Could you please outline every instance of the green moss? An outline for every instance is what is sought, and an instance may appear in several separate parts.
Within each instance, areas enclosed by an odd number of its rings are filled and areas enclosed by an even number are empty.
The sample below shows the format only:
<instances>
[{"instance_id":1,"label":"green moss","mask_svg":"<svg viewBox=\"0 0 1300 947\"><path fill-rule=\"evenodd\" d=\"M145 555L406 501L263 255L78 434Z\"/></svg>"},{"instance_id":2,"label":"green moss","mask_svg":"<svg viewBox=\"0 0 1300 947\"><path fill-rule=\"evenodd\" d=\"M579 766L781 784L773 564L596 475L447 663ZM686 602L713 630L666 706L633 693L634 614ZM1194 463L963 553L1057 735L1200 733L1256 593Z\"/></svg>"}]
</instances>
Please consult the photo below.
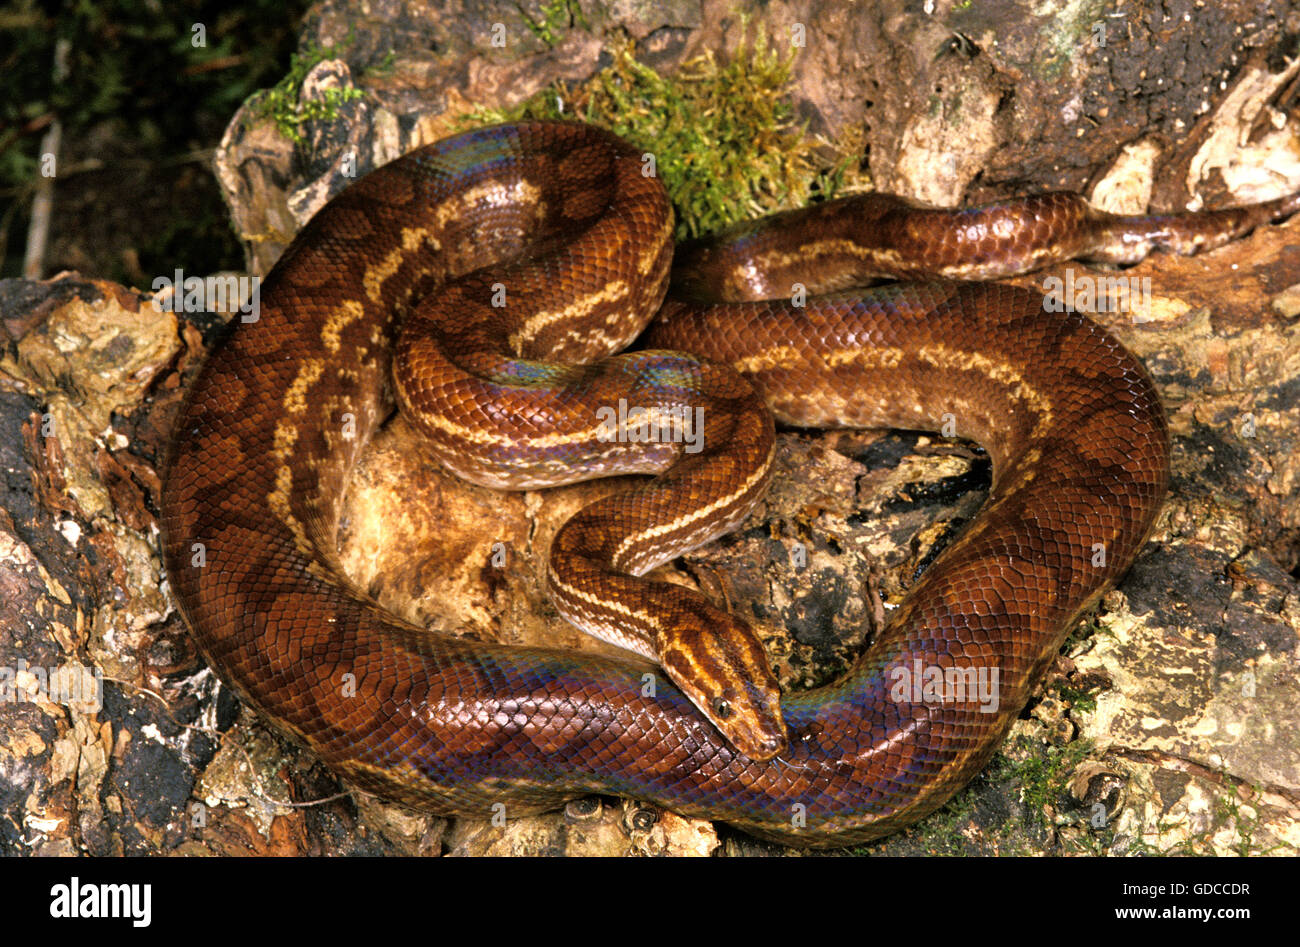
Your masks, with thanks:
<instances>
[{"instance_id":1,"label":"green moss","mask_svg":"<svg viewBox=\"0 0 1300 947\"><path fill-rule=\"evenodd\" d=\"M981 853L1007 856L1043 854L1048 827L1043 811L1058 804L1080 762L1093 750L1089 741L1077 741L1064 747L1046 746L1021 738L1009 742L970 783L941 808L902 834L847 850L848 854L895 854L968 855ZM1023 817L994 822L998 810L997 797L1014 794L1018 786L1023 806ZM979 826L980 836L972 837L968 832L971 825Z\"/></svg>"},{"instance_id":2,"label":"green moss","mask_svg":"<svg viewBox=\"0 0 1300 947\"><path fill-rule=\"evenodd\" d=\"M1012 777L1020 783L1022 800L1027 809L1040 814L1048 807L1054 804L1066 790L1072 773L1093 748L1091 740L1081 739L1060 747L1049 745L1044 748L1044 752L1033 754L1012 766Z\"/></svg>"},{"instance_id":3,"label":"green moss","mask_svg":"<svg viewBox=\"0 0 1300 947\"><path fill-rule=\"evenodd\" d=\"M393 74L395 70L396 58L395 51L390 49L381 60L365 69L364 74L368 76L377 77L387 76Z\"/></svg>"},{"instance_id":4,"label":"green moss","mask_svg":"<svg viewBox=\"0 0 1300 947\"><path fill-rule=\"evenodd\" d=\"M1229 792L1216 801L1216 823L1223 825L1232 822L1238 835L1234 851L1236 855L1243 856L1266 854L1284 847L1279 844L1265 849L1257 849L1255 837L1259 827L1259 818L1244 814L1238 794L1238 786L1234 783L1229 783Z\"/></svg>"},{"instance_id":5,"label":"green moss","mask_svg":"<svg viewBox=\"0 0 1300 947\"><path fill-rule=\"evenodd\" d=\"M589 25L582 12L577 0L549 0L542 7L538 16L530 15L520 4L516 6L527 28L548 46L554 46L561 40L564 30L576 26L587 29Z\"/></svg>"},{"instance_id":6,"label":"green moss","mask_svg":"<svg viewBox=\"0 0 1300 947\"><path fill-rule=\"evenodd\" d=\"M1062 701L1067 704L1072 714L1076 712L1089 713L1095 711L1097 702L1096 687L1072 686L1068 684L1063 684L1058 688L1058 693Z\"/></svg>"},{"instance_id":7,"label":"green moss","mask_svg":"<svg viewBox=\"0 0 1300 947\"><path fill-rule=\"evenodd\" d=\"M362 90L354 88L324 90L320 99L302 102L300 96L303 83L309 72L319 63L335 56L339 46L321 47L308 43L303 50L292 55L288 71L276 86L254 96L253 105L256 114L274 121L279 132L299 146L304 142L302 126L311 121L331 121L336 120L339 106L363 96Z\"/></svg>"},{"instance_id":8,"label":"green moss","mask_svg":"<svg viewBox=\"0 0 1300 947\"><path fill-rule=\"evenodd\" d=\"M1098 619L1095 605L1082 620L1076 621L1062 645L1060 652L1066 655L1072 654L1082 647L1084 642L1099 636L1114 638L1114 632L1107 626L1102 624Z\"/></svg>"},{"instance_id":9,"label":"green moss","mask_svg":"<svg viewBox=\"0 0 1300 947\"><path fill-rule=\"evenodd\" d=\"M772 49L761 34L753 43L743 39L728 61L720 64L710 54L685 64L670 78L637 61L631 43L613 52L613 63L579 86L554 85L512 109L480 108L463 117L463 126L531 118L579 118L611 130L654 157L656 174L662 178L678 214L678 240L696 236L784 207L804 206L813 196L833 197L857 168L855 142L846 142L847 155L822 168L814 157L817 144L795 120L788 92L795 50L784 56Z\"/></svg>"},{"instance_id":10,"label":"green moss","mask_svg":"<svg viewBox=\"0 0 1300 947\"><path fill-rule=\"evenodd\" d=\"M1213 817L1210 824L1206 829L1165 847L1154 845L1140 838L1133 839L1128 848L1128 854L1208 856L1223 855L1219 847L1214 844L1216 836L1226 827L1231 827L1237 837L1231 844L1231 851L1238 856L1256 856L1284 852L1294 854L1294 850L1282 843L1262 847L1256 837L1259 830L1259 817L1244 812L1237 783L1225 775L1226 792L1214 800ZM1161 835L1177 833L1181 826L1176 822L1158 821L1155 827L1157 833ZM1262 787L1255 786L1256 796L1262 793Z\"/></svg>"}]
</instances>

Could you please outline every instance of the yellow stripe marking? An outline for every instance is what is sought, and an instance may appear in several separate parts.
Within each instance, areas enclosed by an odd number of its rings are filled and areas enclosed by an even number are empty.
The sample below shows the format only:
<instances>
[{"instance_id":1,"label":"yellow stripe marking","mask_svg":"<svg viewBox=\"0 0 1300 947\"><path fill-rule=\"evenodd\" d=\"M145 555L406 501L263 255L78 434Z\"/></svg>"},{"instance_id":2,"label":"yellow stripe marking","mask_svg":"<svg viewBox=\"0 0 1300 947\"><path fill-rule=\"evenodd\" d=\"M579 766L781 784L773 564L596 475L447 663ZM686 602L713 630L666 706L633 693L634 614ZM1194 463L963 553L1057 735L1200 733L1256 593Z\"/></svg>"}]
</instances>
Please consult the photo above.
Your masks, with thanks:
<instances>
[{"instance_id":1,"label":"yellow stripe marking","mask_svg":"<svg viewBox=\"0 0 1300 947\"><path fill-rule=\"evenodd\" d=\"M553 591L558 591L573 600L577 600L604 612L613 612L631 619L638 620L645 626L655 632L661 632L661 627L655 618L648 613L633 609L616 601L603 599L565 583L558 578L552 566L548 566L548 579ZM652 650L641 653L653 659L657 658L656 653ZM599 635L595 635L603 640L611 640ZM599 614L594 614L592 618L599 618ZM646 640L651 640L651 636L647 635ZM625 626L622 630L628 630Z\"/></svg>"},{"instance_id":2,"label":"yellow stripe marking","mask_svg":"<svg viewBox=\"0 0 1300 947\"><path fill-rule=\"evenodd\" d=\"M283 398L282 405L289 414L300 414L307 409L307 391L318 381L324 370L325 364L322 359L308 359L301 363L298 374Z\"/></svg>"},{"instance_id":3,"label":"yellow stripe marking","mask_svg":"<svg viewBox=\"0 0 1300 947\"><path fill-rule=\"evenodd\" d=\"M337 353L340 346L340 337L342 332L348 325L361 319L364 315L364 309L360 302L353 300L344 302L329 313L321 329L321 338L330 354Z\"/></svg>"},{"instance_id":4,"label":"yellow stripe marking","mask_svg":"<svg viewBox=\"0 0 1300 947\"><path fill-rule=\"evenodd\" d=\"M381 302L383 284L397 272L410 255L414 251L427 239L431 250L435 252L441 249L441 243L432 235L433 231L428 228L403 228L400 247L395 247L382 262L368 267L363 277L363 285L369 299L376 303Z\"/></svg>"},{"instance_id":5,"label":"yellow stripe marking","mask_svg":"<svg viewBox=\"0 0 1300 947\"><path fill-rule=\"evenodd\" d=\"M767 475L773 461L775 450L775 444L770 449L765 461L745 480L737 490L711 503L686 513L674 521L631 534L623 540L610 558L615 563L622 561L624 554L633 547L649 542L667 534L679 531L711 516L716 512L732 505L754 489Z\"/></svg>"},{"instance_id":6,"label":"yellow stripe marking","mask_svg":"<svg viewBox=\"0 0 1300 947\"><path fill-rule=\"evenodd\" d=\"M523 343L531 341L547 328L554 324L580 320L589 316L594 309L601 304L620 302L628 296L629 284L623 280L614 280L598 291L580 299L559 310L553 310L535 314L510 336L510 343L517 352Z\"/></svg>"}]
</instances>

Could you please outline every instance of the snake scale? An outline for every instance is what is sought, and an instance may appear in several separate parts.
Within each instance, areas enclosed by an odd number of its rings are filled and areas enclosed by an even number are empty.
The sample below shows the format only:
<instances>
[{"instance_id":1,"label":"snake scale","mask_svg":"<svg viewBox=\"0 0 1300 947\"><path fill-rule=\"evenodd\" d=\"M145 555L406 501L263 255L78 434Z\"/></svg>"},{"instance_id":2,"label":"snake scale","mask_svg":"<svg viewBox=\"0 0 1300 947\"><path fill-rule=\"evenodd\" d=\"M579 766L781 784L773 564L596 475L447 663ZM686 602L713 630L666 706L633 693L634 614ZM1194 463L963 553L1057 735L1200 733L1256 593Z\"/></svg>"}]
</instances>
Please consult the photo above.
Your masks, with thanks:
<instances>
[{"instance_id":1,"label":"snake scale","mask_svg":"<svg viewBox=\"0 0 1300 947\"><path fill-rule=\"evenodd\" d=\"M1072 257L1129 263L1155 248L1194 253L1296 210L1300 197L1204 214L1122 219L1090 210L1079 196L1057 192L968 211L939 211L872 194L773 217L678 252L673 291L661 309L673 255L671 208L638 152L610 134L579 123L523 123L472 131L422 148L352 183L305 226L263 282L259 320L234 330L198 372L176 422L162 489L163 556L171 588L207 660L239 695L354 785L430 811L488 816L498 800L519 815L591 792L634 797L791 844L823 847L879 837L929 814L972 778L999 744L1076 617L1125 571L1148 535L1168 484L1169 440L1163 408L1145 368L1105 331L1077 312L1046 313L1040 292L955 278L989 278ZM920 577L852 671L829 687L774 697L764 658L748 649L744 625L695 594L634 576L737 523L761 493L770 472L773 430L764 399L782 423L937 430L945 417L991 453L995 482L983 512ZM688 686L665 680L647 694L644 662L488 644L430 632L396 619L352 586L336 565L339 501L358 453L391 410L393 396L415 411L436 455L455 471L505 488L637 470L658 476L581 512L556 536L547 576L560 611L617 639L623 622ZM624 398L661 420L682 405L703 410L702 451L593 437L592 409ZM900 674L933 668L947 681L994 669L998 686L993 708L951 692L898 689ZM847 287L878 274L931 280L848 292ZM639 336L656 311L643 350L607 359ZM686 693L693 678L735 702ZM754 669L749 682L718 679L732 667ZM416 380L388 381L395 358ZM790 299L794 283L807 288L806 306ZM729 716L753 724L723 735Z\"/></svg>"}]
</instances>

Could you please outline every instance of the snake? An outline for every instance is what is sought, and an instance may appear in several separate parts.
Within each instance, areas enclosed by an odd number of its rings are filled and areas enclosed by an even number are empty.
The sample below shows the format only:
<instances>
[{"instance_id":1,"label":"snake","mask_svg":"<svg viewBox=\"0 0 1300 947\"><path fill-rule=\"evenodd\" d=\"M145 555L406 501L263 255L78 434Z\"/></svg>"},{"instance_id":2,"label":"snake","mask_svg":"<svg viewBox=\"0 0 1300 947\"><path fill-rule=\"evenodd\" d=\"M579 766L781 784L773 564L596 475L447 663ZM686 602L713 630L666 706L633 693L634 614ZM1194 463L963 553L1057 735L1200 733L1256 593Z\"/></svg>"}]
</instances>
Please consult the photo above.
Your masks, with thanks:
<instances>
[{"instance_id":1,"label":"snake","mask_svg":"<svg viewBox=\"0 0 1300 947\"><path fill-rule=\"evenodd\" d=\"M1070 258L1131 264L1153 250L1190 253L1211 248L1300 209L1300 196L1200 213L1124 217L1093 210L1079 194L1056 191L963 210L936 209L886 194L861 194L774 215L674 249L672 207L640 150L592 124L536 121L474 129L419 148L354 181L315 213L262 281L256 320L234 326L190 382L168 445L160 500L163 560L171 592L209 665L242 699L354 787L431 813L484 817L542 812L586 794L629 797L793 846L828 848L878 838L924 818L965 785L995 752L1076 620L1126 571L1152 530L1169 482L1170 440L1163 406L1148 371L1111 334L1077 311L1051 311L1040 291L988 281ZM994 481L982 511L912 584L867 649L837 682L782 694L750 626L695 591L644 573L742 522L771 479L775 421L792 426L953 430L988 450ZM547 560L548 593L563 616L637 653L619 657L497 644L423 628L390 614L350 581L338 564L339 504L360 451L400 403L448 469L481 483L514 490L613 474L649 475L580 511L557 533ZM628 424L609 424L610 407L629 405Z\"/></svg>"}]
</instances>

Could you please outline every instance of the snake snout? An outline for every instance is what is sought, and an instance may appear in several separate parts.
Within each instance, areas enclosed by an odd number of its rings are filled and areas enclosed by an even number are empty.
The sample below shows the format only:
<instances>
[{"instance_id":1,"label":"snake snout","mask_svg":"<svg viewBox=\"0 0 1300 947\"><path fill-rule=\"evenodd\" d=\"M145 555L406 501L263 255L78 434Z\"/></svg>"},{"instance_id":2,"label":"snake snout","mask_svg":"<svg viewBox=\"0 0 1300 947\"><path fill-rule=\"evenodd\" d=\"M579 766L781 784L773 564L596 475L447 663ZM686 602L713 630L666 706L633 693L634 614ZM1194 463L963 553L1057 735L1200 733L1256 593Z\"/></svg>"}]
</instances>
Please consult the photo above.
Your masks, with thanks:
<instances>
[{"instance_id":1,"label":"snake snout","mask_svg":"<svg viewBox=\"0 0 1300 947\"><path fill-rule=\"evenodd\" d=\"M787 745L787 733L782 714L779 700L780 694L779 688L773 676L770 682L764 681L761 685L752 681L745 682L744 689L747 693L750 725L746 727L747 733L742 737L734 737L724 732L736 747L748 758L760 762L772 759L784 751Z\"/></svg>"},{"instance_id":2,"label":"snake snout","mask_svg":"<svg viewBox=\"0 0 1300 947\"><path fill-rule=\"evenodd\" d=\"M697 705L734 748L749 759L762 762L779 755L787 746L787 733L781 711L779 686L768 670L767 677L757 680L732 679L733 686L707 700L697 701Z\"/></svg>"},{"instance_id":3,"label":"snake snout","mask_svg":"<svg viewBox=\"0 0 1300 947\"><path fill-rule=\"evenodd\" d=\"M787 747L787 734L780 703L780 687L758 638L746 623L709 606L698 625L689 621L659 643L659 658L667 674L738 752L755 761L766 761L776 756Z\"/></svg>"}]
</instances>

